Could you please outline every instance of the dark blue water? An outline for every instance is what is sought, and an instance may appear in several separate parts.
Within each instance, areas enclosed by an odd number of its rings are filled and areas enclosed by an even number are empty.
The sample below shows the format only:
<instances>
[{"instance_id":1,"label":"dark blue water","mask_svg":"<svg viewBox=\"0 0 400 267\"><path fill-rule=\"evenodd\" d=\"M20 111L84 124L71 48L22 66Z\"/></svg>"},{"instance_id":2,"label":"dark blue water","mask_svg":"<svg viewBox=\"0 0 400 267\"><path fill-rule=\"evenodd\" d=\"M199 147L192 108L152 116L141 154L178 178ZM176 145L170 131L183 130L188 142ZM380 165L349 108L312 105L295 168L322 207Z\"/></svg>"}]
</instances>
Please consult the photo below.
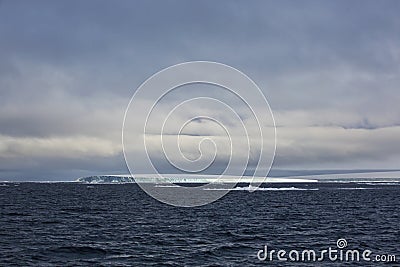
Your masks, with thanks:
<instances>
[{"instance_id":1,"label":"dark blue water","mask_svg":"<svg viewBox=\"0 0 400 267\"><path fill-rule=\"evenodd\" d=\"M233 191L214 203L196 208L179 208L162 204L148 196L133 184L113 184L92 185L73 183L19 183L8 183L0 186L0 266L268 266L309 266L313 265L328 266L352 265L367 266L395 266L400 263L400 227L400 185L395 183L376 185L349 183L337 183L286 185L272 185L277 188L319 189L315 190L267 190L250 193L244 190ZM272 249L300 250L307 249L322 250L331 246L336 248L336 240L345 237L349 248L362 250L369 249L375 254L392 254L397 256L397 263L357 262L348 263L336 261L310 262L275 262L259 261L256 253L266 245Z\"/></svg>"}]
</instances>

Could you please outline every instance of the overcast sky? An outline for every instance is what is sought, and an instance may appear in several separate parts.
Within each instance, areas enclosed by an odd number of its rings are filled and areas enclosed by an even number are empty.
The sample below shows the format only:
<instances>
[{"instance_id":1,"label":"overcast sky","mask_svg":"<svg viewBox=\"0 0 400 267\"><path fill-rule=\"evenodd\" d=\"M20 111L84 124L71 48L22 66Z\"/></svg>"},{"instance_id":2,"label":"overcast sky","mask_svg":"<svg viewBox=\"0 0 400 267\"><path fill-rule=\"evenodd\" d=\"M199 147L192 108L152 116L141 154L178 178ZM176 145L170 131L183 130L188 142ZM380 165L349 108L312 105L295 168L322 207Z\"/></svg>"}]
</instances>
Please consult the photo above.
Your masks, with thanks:
<instances>
[{"instance_id":1,"label":"overcast sky","mask_svg":"<svg viewBox=\"0 0 400 267\"><path fill-rule=\"evenodd\" d=\"M121 129L124 112L130 98L140 84L154 73L166 67L186 61L203 60L215 61L230 65L244 72L257 83L267 98L275 116L277 126L277 150L273 169L399 169L400 158L400 1L134 1L0 1L0 180L69 180L88 175L127 172L121 146ZM168 166L160 164L162 171L169 172Z\"/></svg>"}]
</instances>

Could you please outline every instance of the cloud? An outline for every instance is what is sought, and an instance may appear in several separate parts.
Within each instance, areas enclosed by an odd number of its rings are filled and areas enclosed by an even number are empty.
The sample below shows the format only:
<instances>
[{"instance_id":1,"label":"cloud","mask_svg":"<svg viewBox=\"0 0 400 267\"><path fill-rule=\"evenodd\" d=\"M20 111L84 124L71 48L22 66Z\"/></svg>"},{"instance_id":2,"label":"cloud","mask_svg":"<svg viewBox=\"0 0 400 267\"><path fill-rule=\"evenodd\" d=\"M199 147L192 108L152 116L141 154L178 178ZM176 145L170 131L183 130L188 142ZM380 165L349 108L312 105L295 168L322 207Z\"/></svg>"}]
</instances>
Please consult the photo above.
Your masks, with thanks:
<instances>
[{"instance_id":1,"label":"cloud","mask_svg":"<svg viewBox=\"0 0 400 267\"><path fill-rule=\"evenodd\" d=\"M310 165L311 161L314 169L323 168L353 168L362 162L369 164L364 166L370 166L376 168L387 168L396 161L400 159L400 146L396 138L400 133L400 127L395 127L381 128L372 130L366 129L347 129L336 127L283 127L278 129L278 147L276 156L275 166L298 168Z\"/></svg>"},{"instance_id":2,"label":"cloud","mask_svg":"<svg viewBox=\"0 0 400 267\"><path fill-rule=\"evenodd\" d=\"M96 156L104 157L117 155L121 150L121 144L110 142L110 140L93 137L78 136L76 137L66 137L62 138L58 137L52 138L38 138L24 137L18 138L7 136L0 136L0 157L5 158L41 157L77 158Z\"/></svg>"}]
</instances>

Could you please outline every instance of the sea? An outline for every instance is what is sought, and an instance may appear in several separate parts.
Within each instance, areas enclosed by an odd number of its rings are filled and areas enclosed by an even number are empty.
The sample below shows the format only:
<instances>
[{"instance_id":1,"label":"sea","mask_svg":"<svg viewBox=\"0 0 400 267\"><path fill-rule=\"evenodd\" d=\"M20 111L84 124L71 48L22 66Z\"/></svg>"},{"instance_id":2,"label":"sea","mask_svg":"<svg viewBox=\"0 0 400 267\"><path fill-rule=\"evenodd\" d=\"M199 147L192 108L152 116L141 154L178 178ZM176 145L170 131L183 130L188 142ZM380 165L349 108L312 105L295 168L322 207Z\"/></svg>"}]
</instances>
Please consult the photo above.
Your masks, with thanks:
<instances>
[{"instance_id":1,"label":"sea","mask_svg":"<svg viewBox=\"0 0 400 267\"><path fill-rule=\"evenodd\" d=\"M54 183L0 183L0 266L400 266L400 183L392 181L372 182L332 182L284 184L264 184L258 191L250 192L247 184L240 184L221 199L207 205L193 208L176 207L161 203L146 194L135 183L117 184ZM315 258L310 250L315 252Z\"/></svg>"}]
</instances>

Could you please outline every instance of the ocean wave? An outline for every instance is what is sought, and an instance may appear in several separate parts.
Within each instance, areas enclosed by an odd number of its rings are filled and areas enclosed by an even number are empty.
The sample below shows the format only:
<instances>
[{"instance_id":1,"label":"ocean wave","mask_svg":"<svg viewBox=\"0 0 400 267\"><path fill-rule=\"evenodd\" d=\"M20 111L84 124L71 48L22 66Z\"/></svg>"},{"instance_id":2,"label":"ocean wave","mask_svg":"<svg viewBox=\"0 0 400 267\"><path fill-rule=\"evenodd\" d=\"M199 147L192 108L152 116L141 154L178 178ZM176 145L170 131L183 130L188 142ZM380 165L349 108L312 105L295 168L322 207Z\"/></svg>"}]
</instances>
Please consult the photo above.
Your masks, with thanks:
<instances>
[{"instance_id":1,"label":"ocean wave","mask_svg":"<svg viewBox=\"0 0 400 267\"><path fill-rule=\"evenodd\" d=\"M88 246L62 246L60 247L48 249L49 252L56 254L62 254L66 255L67 254L71 255L92 256L103 256L107 254L106 250L101 248Z\"/></svg>"}]
</instances>

